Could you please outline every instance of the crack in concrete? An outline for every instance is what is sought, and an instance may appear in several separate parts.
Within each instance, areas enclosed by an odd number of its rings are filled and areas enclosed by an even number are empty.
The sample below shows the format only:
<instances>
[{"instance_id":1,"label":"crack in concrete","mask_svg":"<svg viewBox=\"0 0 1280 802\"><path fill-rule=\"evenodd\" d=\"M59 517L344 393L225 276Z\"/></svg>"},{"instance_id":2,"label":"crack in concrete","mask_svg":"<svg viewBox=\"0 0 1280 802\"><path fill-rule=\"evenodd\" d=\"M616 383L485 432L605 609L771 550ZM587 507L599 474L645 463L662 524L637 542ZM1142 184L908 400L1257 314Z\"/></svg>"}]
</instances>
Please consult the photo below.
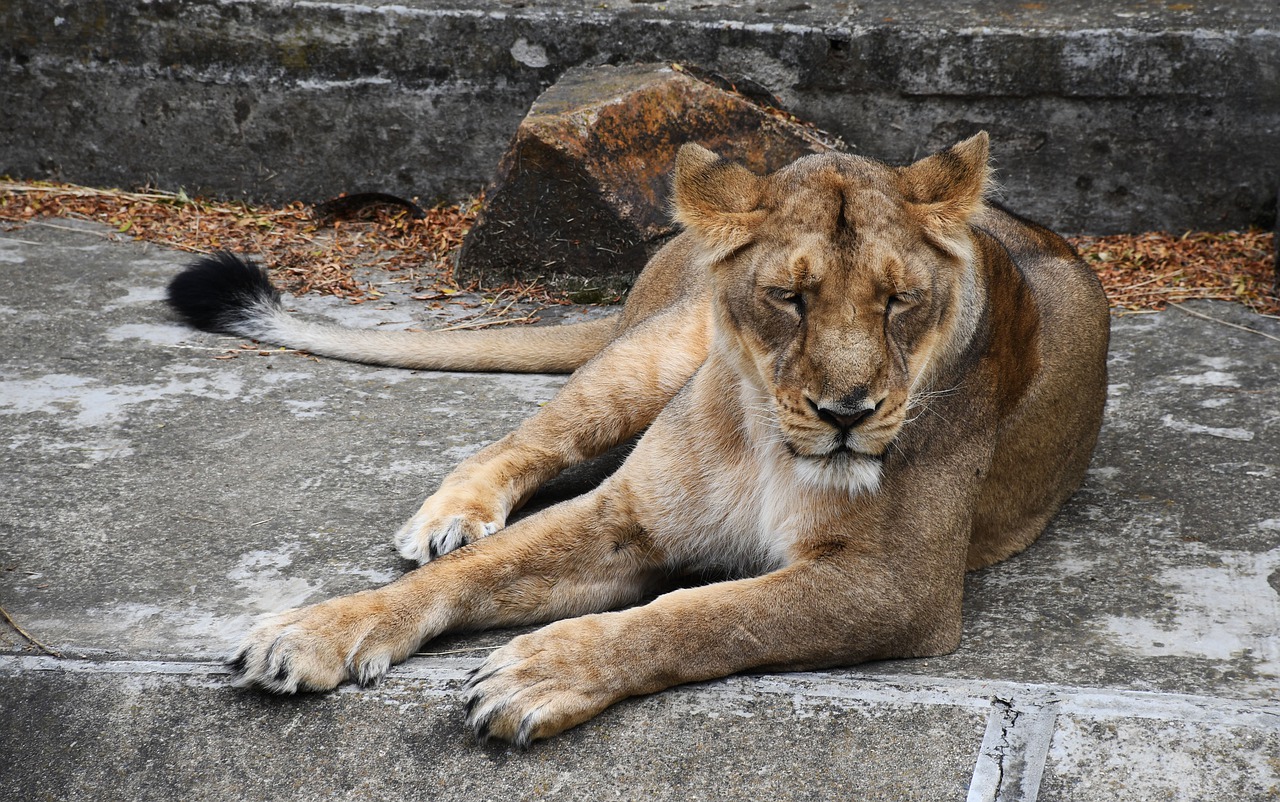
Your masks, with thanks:
<instances>
[{"instance_id":1,"label":"crack in concrete","mask_svg":"<svg viewBox=\"0 0 1280 802\"><path fill-rule=\"evenodd\" d=\"M1017 714L1010 701L998 698L992 698L992 707L969 789L967 802L993 802L1000 798L1005 776L1005 760L1009 747L1009 732L1016 723Z\"/></svg>"}]
</instances>

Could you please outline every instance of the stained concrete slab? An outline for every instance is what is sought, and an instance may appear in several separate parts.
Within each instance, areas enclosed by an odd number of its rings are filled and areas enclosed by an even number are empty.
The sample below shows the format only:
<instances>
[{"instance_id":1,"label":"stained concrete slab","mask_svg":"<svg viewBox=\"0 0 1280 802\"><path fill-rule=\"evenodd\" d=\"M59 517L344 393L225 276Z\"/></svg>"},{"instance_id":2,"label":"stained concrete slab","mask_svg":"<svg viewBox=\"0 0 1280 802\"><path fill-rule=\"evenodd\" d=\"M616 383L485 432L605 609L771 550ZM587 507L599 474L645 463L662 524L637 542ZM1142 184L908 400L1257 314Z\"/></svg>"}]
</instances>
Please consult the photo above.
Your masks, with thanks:
<instances>
[{"instance_id":1,"label":"stained concrete slab","mask_svg":"<svg viewBox=\"0 0 1280 802\"><path fill-rule=\"evenodd\" d=\"M456 691L460 675L512 634L497 632L438 640L393 673L383 686L284 700L230 690L217 663L257 614L385 582L408 568L390 546L390 533L457 460L514 427L562 384L561 377L414 373L239 348L242 341L191 332L172 320L159 300L165 282L187 257L68 220L0 232L0 462L7 492L0 499L0 605L30 634L63 656L45 657L12 628L0 633L0 787L27 789L29 798L359 798L431 798L816 799L1144 799L1265 798L1280 785L1280 343L1226 322L1280 337L1278 322L1218 302L1114 319L1109 412L1088 480L1039 542L1023 555L968 578L964 642L955 655L811 674L737 677L626 702L573 733L523 753L477 746L462 731ZM293 302L308 314L365 325L409 326L425 314L390 285L378 306L307 297Z\"/></svg>"},{"instance_id":2,"label":"stained concrete slab","mask_svg":"<svg viewBox=\"0 0 1280 802\"><path fill-rule=\"evenodd\" d=\"M738 800L750 797L784 800L828 800L833 788L863 799L962 798L984 724L982 710L758 693L736 681L643 699L614 708L555 743L537 746L526 753L469 745L456 695L465 674L459 669L416 678L399 677L375 689L341 692L318 698L266 699L240 693L208 677L166 674L131 675L30 673L0 680L15 714L0 726L0 747L27 758L9 776L35 799L42 794L117 800L334 799L494 799L555 799ZM49 774L49 765L67 766L74 780L65 788L63 770Z\"/></svg>"},{"instance_id":3,"label":"stained concrete slab","mask_svg":"<svg viewBox=\"0 0 1280 802\"><path fill-rule=\"evenodd\" d=\"M1274 732L1223 721L1204 724L1085 716L1064 716L1059 719L1050 747L1039 799L1045 802L1081 799L1114 800L1150 799L1193 800L1268 800L1280 794L1275 768L1280 761L1280 739Z\"/></svg>"}]
</instances>

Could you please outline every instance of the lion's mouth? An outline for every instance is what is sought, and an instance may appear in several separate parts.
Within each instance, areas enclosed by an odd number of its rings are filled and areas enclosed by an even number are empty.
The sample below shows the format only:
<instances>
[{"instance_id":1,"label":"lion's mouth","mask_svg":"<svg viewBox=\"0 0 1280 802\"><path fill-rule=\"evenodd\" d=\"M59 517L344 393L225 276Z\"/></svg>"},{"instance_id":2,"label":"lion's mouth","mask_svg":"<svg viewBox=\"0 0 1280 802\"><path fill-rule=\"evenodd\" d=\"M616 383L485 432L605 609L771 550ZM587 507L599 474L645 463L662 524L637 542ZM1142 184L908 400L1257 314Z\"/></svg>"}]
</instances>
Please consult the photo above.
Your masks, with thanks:
<instances>
[{"instance_id":1,"label":"lion's mouth","mask_svg":"<svg viewBox=\"0 0 1280 802\"><path fill-rule=\"evenodd\" d=\"M818 456L817 458L828 460L855 459L863 459L878 462L883 462L884 456L883 452L877 453L870 453L865 451L857 450L847 444L843 444L834 449Z\"/></svg>"},{"instance_id":2,"label":"lion's mouth","mask_svg":"<svg viewBox=\"0 0 1280 802\"><path fill-rule=\"evenodd\" d=\"M872 453L856 449L849 442L843 442L826 452L808 453L804 452L795 447L792 443L786 441L785 446L791 456L797 459L810 460L817 462L837 462L843 460L864 459L882 463L884 459L884 452Z\"/></svg>"}]
</instances>

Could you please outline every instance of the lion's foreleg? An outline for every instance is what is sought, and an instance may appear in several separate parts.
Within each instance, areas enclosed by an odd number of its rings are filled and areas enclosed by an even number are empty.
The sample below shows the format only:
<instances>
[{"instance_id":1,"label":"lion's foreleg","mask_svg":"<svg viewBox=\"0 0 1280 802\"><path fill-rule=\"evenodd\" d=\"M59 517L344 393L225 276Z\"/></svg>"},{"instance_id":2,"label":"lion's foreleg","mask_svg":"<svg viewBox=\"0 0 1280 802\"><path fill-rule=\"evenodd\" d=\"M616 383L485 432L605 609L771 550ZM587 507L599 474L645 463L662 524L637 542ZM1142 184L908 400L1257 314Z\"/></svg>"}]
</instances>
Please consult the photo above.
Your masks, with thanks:
<instances>
[{"instance_id":1,"label":"lion's foreleg","mask_svg":"<svg viewBox=\"0 0 1280 802\"><path fill-rule=\"evenodd\" d=\"M808 561L759 577L675 591L641 607L561 621L517 638L491 656L474 675L466 698L470 724L480 739L495 738L522 744L550 736L589 719L613 703L630 696L655 692L674 685L722 677L737 672L768 667L791 670L851 664L874 658L918 653L919 641L909 607L889 583L865 582L823 561ZM958 619L959 609L947 612Z\"/></svg>"},{"instance_id":2,"label":"lion's foreleg","mask_svg":"<svg viewBox=\"0 0 1280 802\"><path fill-rule=\"evenodd\" d=\"M623 334L573 376L563 390L517 430L464 461L396 534L395 542L402 556L423 563L503 528L510 513L524 503L537 488L568 467L599 455L645 428L706 358L706 318L686 308L655 318Z\"/></svg>"},{"instance_id":3,"label":"lion's foreleg","mask_svg":"<svg viewBox=\"0 0 1280 802\"><path fill-rule=\"evenodd\" d=\"M394 663L409 657L423 642L447 631L534 623L616 607L639 599L658 577L662 556L633 525L627 512L595 492L557 506L524 520L501 536L488 539L411 572L386 586L279 613L253 628L230 663L238 685L254 685L281 692L329 689L348 679L366 682L378 679Z\"/></svg>"}]
</instances>

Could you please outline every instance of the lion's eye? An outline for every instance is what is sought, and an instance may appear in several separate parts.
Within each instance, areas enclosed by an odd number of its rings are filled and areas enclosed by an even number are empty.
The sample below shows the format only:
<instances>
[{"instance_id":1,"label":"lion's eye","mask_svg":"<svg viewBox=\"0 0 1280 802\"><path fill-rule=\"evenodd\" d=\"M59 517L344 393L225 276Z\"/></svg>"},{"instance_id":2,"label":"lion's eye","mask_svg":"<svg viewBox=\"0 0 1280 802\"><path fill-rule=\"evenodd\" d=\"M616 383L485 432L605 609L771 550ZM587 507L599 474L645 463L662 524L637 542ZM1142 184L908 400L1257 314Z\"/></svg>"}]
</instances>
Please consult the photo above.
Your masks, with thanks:
<instances>
[{"instance_id":1,"label":"lion's eye","mask_svg":"<svg viewBox=\"0 0 1280 802\"><path fill-rule=\"evenodd\" d=\"M901 313L913 308L916 304L918 299L911 294L907 293L890 295L886 307L886 313L891 315Z\"/></svg>"},{"instance_id":2,"label":"lion's eye","mask_svg":"<svg viewBox=\"0 0 1280 802\"><path fill-rule=\"evenodd\" d=\"M768 294L772 300L780 306L789 307L799 314L803 314L805 306L803 296L791 290L780 288L770 289Z\"/></svg>"}]
</instances>

